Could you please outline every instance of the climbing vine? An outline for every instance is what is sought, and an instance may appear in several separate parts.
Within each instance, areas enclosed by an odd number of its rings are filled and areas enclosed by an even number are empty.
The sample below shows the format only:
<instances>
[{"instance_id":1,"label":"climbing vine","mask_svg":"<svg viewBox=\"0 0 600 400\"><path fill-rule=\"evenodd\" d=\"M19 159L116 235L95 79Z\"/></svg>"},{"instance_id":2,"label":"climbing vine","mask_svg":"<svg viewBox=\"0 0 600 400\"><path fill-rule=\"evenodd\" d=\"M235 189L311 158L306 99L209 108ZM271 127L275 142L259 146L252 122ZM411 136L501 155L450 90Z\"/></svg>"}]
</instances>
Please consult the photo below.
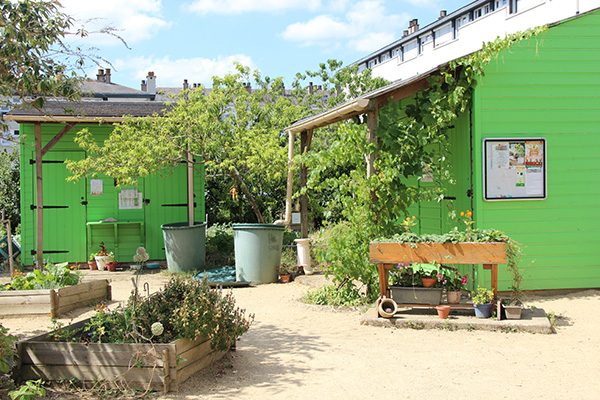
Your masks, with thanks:
<instances>
[{"instance_id":1,"label":"climbing vine","mask_svg":"<svg viewBox=\"0 0 600 400\"><path fill-rule=\"evenodd\" d=\"M443 197L446 185L454 182L448 157L449 145L449 129L459 116L470 109L474 90L487 65L505 50L522 40L531 38L546 30L545 26L510 35L483 45L482 49L468 56L452 61L436 75L428 78L428 87L411 98L389 104L379 110L377 129L378 144L366 144L367 128L364 120L358 123L341 123L329 148L306 158L310 173L308 188L317 192L334 188L337 196L333 199L342 209L342 215L347 220L344 234L332 236L326 247L317 251L317 257L330 265L330 271L340 283L352 279L359 280L369 287L369 292L376 293L377 276L376 269L368 260L368 243L375 238L389 236L402 230L399 224L412 204L422 201L440 201ZM376 153L375 174L366 179L365 154ZM419 185L420 178L425 172L434 177L434 185Z\"/></svg>"}]
</instances>

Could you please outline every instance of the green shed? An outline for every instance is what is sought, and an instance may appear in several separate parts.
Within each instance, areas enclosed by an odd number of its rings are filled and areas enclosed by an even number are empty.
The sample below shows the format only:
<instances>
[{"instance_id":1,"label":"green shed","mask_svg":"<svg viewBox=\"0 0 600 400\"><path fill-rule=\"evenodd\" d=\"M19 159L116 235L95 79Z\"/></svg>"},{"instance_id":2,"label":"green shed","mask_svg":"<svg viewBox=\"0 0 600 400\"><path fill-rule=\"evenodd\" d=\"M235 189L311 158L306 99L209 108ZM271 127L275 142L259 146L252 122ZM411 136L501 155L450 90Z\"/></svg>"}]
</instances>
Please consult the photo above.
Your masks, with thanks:
<instances>
[{"instance_id":1,"label":"green shed","mask_svg":"<svg viewBox=\"0 0 600 400\"><path fill-rule=\"evenodd\" d=\"M600 288L600 11L596 10L549 26L546 32L516 44L488 65L475 90L471 110L459 116L451 130L451 146L449 153L457 182L440 203L423 203L413 206L413 212L419 219L421 232L442 233L453 226L447 217L448 209L474 211L475 227L500 229L523 245L522 269L524 273L522 288L528 290L590 288ZM382 107L395 107L400 116L413 95L427 87L427 78L436 74L438 68L410 79L397 82L321 114L297 122L287 129L290 136L298 133L311 135L314 129L361 114L370 114L372 121L377 119L377 110ZM510 278L500 267L498 286L500 290L509 290ZM478 273L479 284L489 284L489 274ZM372 122L371 137L376 137L376 125Z\"/></svg>"},{"instance_id":2,"label":"green shed","mask_svg":"<svg viewBox=\"0 0 600 400\"><path fill-rule=\"evenodd\" d=\"M137 247L145 246L152 260L165 260L165 254L161 225L167 223L184 222L188 220L187 201L188 197L187 170L184 164L162 174L140 179L136 187L116 187L114 179L106 176L81 180L75 183L65 181L70 174L63 161L83 159L86 155L73 140L76 132L87 127L97 140L101 141L107 138L115 124L123 120L123 116L146 116L160 113L166 106L161 102L135 101L122 102L104 101L87 101L69 104L49 100L42 112L32 108L15 109L5 118L20 122L20 132L23 139L20 149L21 173L22 261L23 265L32 265L37 257L38 233L37 187L41 179L43 198L43 259L55 262L85 262L91 253L98 253L101 241L114 254L119 262L132 262ZM204 221L204 180L200 173L195 172L193 181L195 221Z\"/></svg>"}]
</instances>

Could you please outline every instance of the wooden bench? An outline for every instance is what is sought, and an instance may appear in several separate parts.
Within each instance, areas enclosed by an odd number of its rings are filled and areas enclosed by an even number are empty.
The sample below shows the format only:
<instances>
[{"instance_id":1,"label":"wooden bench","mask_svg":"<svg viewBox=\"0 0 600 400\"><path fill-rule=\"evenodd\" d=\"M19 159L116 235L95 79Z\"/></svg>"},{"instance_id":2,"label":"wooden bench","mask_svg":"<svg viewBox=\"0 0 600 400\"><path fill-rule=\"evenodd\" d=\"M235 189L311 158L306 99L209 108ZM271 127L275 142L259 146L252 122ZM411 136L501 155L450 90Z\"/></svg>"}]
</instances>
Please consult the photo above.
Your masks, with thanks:
<instances>
[{"instance_id":1,"label":"wooden bench","mask_svg":"<svg viewBox=\"0 0 600 400\"><path fill-rule=\"evenodd\" d=\"M506 264L506 243L501 242L487 243L464 242L456 243L409 243L387 242L370 242L370 262L378 264L378 271L380 287L380 298L386 297L390 299L389 280L389 271L400 263L430 263L434 261L443 264L482 264L484 269L491 271L491 282L495 299L497 296L498 264ZM456 308L472 307L472 305L458 304L449 306ZM434 305L410 304L411 307L435 307ZM398 305L407 306L402 304Z\"/></svg>"}]
</instances>

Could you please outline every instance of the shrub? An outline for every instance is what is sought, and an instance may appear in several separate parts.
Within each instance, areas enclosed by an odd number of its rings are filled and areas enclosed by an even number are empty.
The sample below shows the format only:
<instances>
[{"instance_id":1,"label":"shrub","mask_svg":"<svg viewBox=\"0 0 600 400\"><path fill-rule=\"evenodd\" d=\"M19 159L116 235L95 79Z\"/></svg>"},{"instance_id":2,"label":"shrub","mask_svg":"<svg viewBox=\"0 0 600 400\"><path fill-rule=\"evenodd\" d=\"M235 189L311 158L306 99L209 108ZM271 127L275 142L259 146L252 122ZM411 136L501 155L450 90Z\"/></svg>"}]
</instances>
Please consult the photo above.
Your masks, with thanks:
<instances>
[{"instance_id":1,"label":"shrub","mask_svg":"<svg viewBox=\"0 0 600 400\"><path fill-rule=\"evenodd\" d=\"M65 335L57 332L54 340L66 340L70 337L76 340L87 342L116 343L126 343L148 341L156 343L167 343L179 338L195 339L201 337L209 339L212 350L224 351L231 347L240 336L249 330L254 315L245 316L245 310L237 308L232 293L223 294L221 290L211 289L207 282L174 278L161 290L144 299L133 295L126 306L110 311L105 305L99 305L96 309L96 313L87 325L75 334Z\"/></svg>"},{"instance_id":2,"label":"shrub","mask_svg":"<svg viewBox=\"0 0 600 400\"><path fill-rule=\"evenodd\" d=\"M315 291L307 293L304 299L306 303L320 305L343 306L357 306L370 303L370 301L364 296L360 294L352 284L346 284L339 288L333 285L326 285Z\"/></svg>"}]
</instances>

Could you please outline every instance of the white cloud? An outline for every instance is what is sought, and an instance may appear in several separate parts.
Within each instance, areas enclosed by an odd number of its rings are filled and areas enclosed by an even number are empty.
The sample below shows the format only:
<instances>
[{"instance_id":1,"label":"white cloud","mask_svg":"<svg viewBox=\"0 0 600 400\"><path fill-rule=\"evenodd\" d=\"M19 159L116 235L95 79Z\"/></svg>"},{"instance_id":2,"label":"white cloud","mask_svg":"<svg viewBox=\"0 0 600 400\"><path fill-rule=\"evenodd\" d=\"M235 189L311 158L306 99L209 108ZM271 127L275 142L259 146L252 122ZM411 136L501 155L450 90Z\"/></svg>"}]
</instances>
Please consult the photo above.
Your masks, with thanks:
<instances>
[{"instance_id":1,"label":"white cloud","mask_svg":"<svg viewBox=\"0 0 600 400\"><path fill-rule=\"evenodd\" d=\"M283 38L289 41L297 42L304 46L315 45L330 47L339 44L339 40L345 40L348 47L355 51L366 52L375 50L391 42L398 37L397 32L402 30L407 24L410 18L407 14L389 14L380 0L363 0L350 5L347 12L339 20L327 15L320 15L306 22L300 22L289 25L281 34Z\"/></svg>"},{"instance_id":2,"label":"white cloud","mask_svg":"<svg viewBox=\"0 0 600 400\"><path fill-rule=\"evenodd\" d=\"M161 16L162 0L102 0L98 1L66 0L61 0L65 13L71 16L76 20L75 29L82 25L90 32L109 27L116 29L118 34L129 44L134 43L154 37L160 29L168 28L171 24ZM109 35L93 34L85 41L98 45L111 45L120 44L119 40Z\"/></svg>"},{"instance_id":3,"label":"white cloud","mask_svg":"<svg viewBox=\"0 0 600 400\"><path fill-rule=\"evenodd\" d=\"M317 10L321 5L321 0L196 0L185 7L191 11L203 15L211 13L218 14L238 14L246 12L272 12L292 9Z\"/></svg>"},{"instance_id":4,"label":"white cloud","mask_svg":"<svg viewBox=\"0 0 600 400\"><path fill-rule=\"evenodd\" d=\"M157 58L153 57L139 57L123 60L117 60L114 64L119 74L124 74L132 76L139 81L146 79L148 71L153 71L157 79L157 86L164 87L181 87L184 79L188 79L189 84L200 83L209 86L213 76L222 76L235 71L234 62L238 62L253 69L257 68L251 57L241 54L236 55L222 56L215 59L199 58L201 57L171 60L170 57Z\"/></svg>"}]
</instances>

